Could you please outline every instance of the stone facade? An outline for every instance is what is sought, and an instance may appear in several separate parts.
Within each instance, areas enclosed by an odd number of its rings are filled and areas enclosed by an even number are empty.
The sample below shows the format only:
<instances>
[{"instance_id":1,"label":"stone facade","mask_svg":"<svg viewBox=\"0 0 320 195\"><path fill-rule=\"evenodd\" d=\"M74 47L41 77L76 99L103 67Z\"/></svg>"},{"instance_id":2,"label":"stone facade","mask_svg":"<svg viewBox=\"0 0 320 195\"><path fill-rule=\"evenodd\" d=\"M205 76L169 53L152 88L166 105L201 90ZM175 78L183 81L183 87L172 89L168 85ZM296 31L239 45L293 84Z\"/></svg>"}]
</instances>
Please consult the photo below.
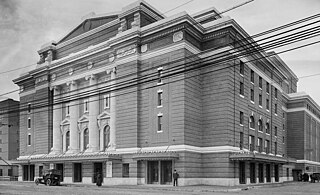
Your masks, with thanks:
<instances>
[{"instance_id":1,"label":"stone facade","mask_svg":"<svg viewBox=\"0 0 320 195\"><path fill-rule=\"evenodd\" d=\"M64 182L94 183L96 174L102 173L104 181L107 185L124 184L172 184L172 173L175 168L180 174L179 185L209 184L220 185L232 185L292 180L293 160L288 159L286 148L287 131L282 129L285 119L288 100L285 95L297 92L297 77L275 53L256 52L252 53L238 45L238 41L250 36L230 17L216 16L213 21L203 19L205 12L193 17L184 12L167 18L144 1L139 1L122 9L119 15L107 15L103 17L87 19L60 41L46 45L38 51L40 58L37 68L14 80L21 88L21 108L31 105L32 111L21 109L21 145L19 163L21 172L20 180L33 180L43 169L52 168L62 169ZM245 40L246 44L251 44L252 40Z\"/></svg>"}]
</instances>

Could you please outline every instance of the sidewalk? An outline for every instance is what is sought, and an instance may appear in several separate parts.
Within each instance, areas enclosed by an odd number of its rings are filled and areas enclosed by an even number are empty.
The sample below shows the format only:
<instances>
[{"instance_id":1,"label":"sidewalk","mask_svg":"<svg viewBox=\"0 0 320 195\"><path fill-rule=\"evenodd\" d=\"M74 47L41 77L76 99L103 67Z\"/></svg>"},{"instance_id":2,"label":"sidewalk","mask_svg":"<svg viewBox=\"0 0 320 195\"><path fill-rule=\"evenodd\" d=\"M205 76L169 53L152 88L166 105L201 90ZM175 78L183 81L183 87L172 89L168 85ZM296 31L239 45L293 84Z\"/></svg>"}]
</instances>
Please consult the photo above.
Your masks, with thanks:
<instances>
[{"instance_id":1,"label":"sidewalk","mask_svg":"<svg viewBox=\"0 0 320 195\"><path fill-rule=\"evenodd\" d=\"M249 190L253 188L270 187L278 187L288 185L294 185L295 182L286 182L284 183L268 183L252 185L227 186L212 186L206 185L186 186L182 186L160 185L116 185L110 186L106 185L106 184L101 186L100 188L112 188L117 189L115 188L128 189L144 189L148 190L165 191L176 191L197 192L236 192L244 190ZM85 188L97 188L97 186L93 184L63 184L62 182L62 186L87 187Z\"/></svg>"}]
</instances>

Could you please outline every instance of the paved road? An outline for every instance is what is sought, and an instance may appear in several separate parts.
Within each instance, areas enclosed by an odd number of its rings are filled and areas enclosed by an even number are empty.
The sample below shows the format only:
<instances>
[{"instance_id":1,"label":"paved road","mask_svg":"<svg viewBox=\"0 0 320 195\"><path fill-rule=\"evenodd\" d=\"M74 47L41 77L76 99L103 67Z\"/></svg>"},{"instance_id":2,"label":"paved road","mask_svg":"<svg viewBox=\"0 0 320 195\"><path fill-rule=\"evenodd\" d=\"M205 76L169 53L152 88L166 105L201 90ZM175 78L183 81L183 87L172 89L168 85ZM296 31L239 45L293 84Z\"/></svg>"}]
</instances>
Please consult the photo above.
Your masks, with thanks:
<instances>
[{"instance_id":1,"label":"paved road","mask_svg":"<svg viewBox=\"0 0 320 195\"><path fill-rule=\"evenodd\" d=\"M34 195L51 194L86 195L88 194L93 195L106 194L123 195L129 194L136 195L145 194L156 195L161 194L172 195L176 194L178 195L205 194L203 195L211 194L224 195L228 194L235 195L237 194L242 195L306 195L304 194L316 195L320 195L320 183L289 183L277 185L248 186L247 191L245 186L228 188L219 186L189 186L183 187L161 186L105 186L99 187L92 185L75 185L53 186L49 186L41 185L37 186L33 183L29 182L4 182L0 181L0 194L15 194Z\"/></svg>"}]
</instances>

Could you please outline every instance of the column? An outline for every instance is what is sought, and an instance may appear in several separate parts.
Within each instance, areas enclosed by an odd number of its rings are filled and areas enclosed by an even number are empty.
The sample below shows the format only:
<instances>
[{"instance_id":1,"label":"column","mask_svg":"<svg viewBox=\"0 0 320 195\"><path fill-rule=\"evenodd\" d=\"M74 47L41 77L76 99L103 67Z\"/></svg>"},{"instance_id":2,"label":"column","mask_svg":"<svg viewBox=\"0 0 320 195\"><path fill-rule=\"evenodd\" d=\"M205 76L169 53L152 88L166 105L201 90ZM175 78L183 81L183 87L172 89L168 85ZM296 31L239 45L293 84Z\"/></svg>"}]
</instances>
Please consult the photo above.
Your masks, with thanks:
<instances>
[{"instance_id":1,"label":"column","mask_svg":"<svg viewBox=\"0 0 320 195\"><path fill-rule=\"evenodd\" d=\"M53 94L53 104L54 102L53 109L53 144L52 153L55 154L60 154L62 151L62 137L60 128L60 124L62 119L62 109L61 104L56 104L55 98L56 99L57 99L60 93L60 89L58 86L54 86L53 88L52 86Z\"/></svg>"},{"instance_id":2,"label":"column","mask_svg":"<svg viewBox=\"0 0 320 195\"><path fill-rule=\"evenodd\" d=\"M88 126L89 130L89 151L94 152L99 151L99 129L97 121L97 117L99 114L99 95L89 96L89 122ZM90 90L95 90L99 87L95 84L97 84L97 79L94 74L89 76L87 76L86 79L89 80Z\"/></svg>"},{"instance_id":3,"label":"column","mask_svg":"<svg viewBox=\"0 0 320 195\"><path fill-rule=\"evenodd\" d=\"M67 151L67 153L75 153L79 152L79 140L78 121L78 117L79 115L78 111L79 109L78 100L73 100L71 99L70 102L70 150ZM72 99L77 97L72 95L74 95L78 92L73 91L77 89L77 84L75 81L72 81L67 83L67 86L68 84L70 88L70 92L69 95L73 96Z\"/></svg>"},{"instance_id":4,"label":"column","mask_svg":"<svg viewBox=\"0 0 320 195\"><path fill-rule=\"evenodd\" d=\"M116 147L116 99L115 95L114 86L116 83L115 78L116 80L116 68L113 68L111 72L111 79L110 86L112 86L110 96L110 145L111 149L115 149Z\"/></svg>"}]
</instances>

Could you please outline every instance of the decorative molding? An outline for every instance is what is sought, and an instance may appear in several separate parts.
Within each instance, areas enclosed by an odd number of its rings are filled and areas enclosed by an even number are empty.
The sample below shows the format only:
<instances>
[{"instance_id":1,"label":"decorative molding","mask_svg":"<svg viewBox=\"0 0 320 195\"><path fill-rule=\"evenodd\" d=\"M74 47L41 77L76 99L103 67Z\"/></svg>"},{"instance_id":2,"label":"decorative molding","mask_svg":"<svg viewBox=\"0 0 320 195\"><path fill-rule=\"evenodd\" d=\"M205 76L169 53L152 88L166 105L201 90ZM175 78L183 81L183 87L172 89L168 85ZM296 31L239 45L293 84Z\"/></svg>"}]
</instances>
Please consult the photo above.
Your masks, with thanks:
<instances>
[{"instance_id":1,"label":"decorative molding","mask_svg":"<svg viewBox=\"0 0 320 195\"><path fill-rule=\"evenodd\" d=\"M42 83L40 82L48 81L48 76L46 75L44 76L42 76L40 77L35 80L35 84Z\"/></svg>"},{"instance_id":2,"label":"decorative molding","mask_svg":"<svg viewBox=\"0 0 320 195\"><path fill-rule=\"evenodd\" d=\"M94 65L94 64L91 60L89 63L88 61L87 69L90 70Z\"/></svg>"},{"instance_id":3,"label":"decorative molding","mask_svg":"<svg viewBox=\"0 0 320 195\"><path fill-rule=\"evenodd\" d=\"M74 73L74 69L71 67L70 69L69 67L68 73L70 76Z\"/></svg>"},{"instance_id":4,"label":"decorative molding","mask_svg":"<svg viewBox=\"0 0 320 195\"><path fill-rule=\"evenodd\" d=\"M54 72L51 76L51 81L55 81L57 76Z\"/></svg>"},{"instance_id":5,"label":"decorative molding","mask_svg":"<svg viewBox=\"0 0 320 195\"><path fill-rule=\"evenodd\" d=\"M65 134L69 129L70 131L70 120L68 118L64 119L60 124L60 128L62 136L63 135L65 135Z\"/></svg>"},{"instance_id":6,"label":"decorative molding","mask_svg":"<svg viewBox=\"0 0 320 195\"><path fill-rule=\"evenodd\" d=\"M141 47L141 52L144 53L148 50L148 44L143 44Z\"/></svg>"},{"instance_id":7,"label":"decorative molding","mask_svg":"<svg viewBox=\"0 0 320 195\"><path fill-rule=\"evenodd\" d=\"M117 50L116 55L117 58L121 58L132 54L136 53L137 49L135 48L138 46L134 45L132 45L127 47L126 47L122 49Z\"/></svg>"},{"instance_id":8,"label":"decorative molding","mask_svg":"<svg viewBox=\"0 0 320 195\"><path fill-rule=\"evenodd\" d=\"M112 53L110 54L108 60L109 58L109 62L113 62L115 59L114 53L113 55Z\"/></svg>"},{"instance_id":9,"label":"decorative molding","mask_svg":"<svg viewBox=\"0 0 320 195\"><path fill-rule=\"evenodd\" d=\"M83 115L77 122L78 122L78 131L81 132L85 130L87 127L88 129L89 119L87 115Z\"/></svg>"},{"instance_id":10,"label":"decorative molding","mask_svg":"<svg viewBox=\"0 0 320 195\"><path fill-rule=\"evenodd\" d=\"M177 42L183 39L183 33L184 32L180 31L173 34L173 42Z\"/></svg>"},{"instance_id":11,"label":"decorative molding","mask_svg":"<svg viewBox=\"0 0 320 195\"><path fill-rule=\"evenodd\" d=\"M110 124L110 113L106 111L102 112L100 115L99 114L97 118L98 126L100 130L104 128L106 125Z\"/></svg>"}]
</instances>

